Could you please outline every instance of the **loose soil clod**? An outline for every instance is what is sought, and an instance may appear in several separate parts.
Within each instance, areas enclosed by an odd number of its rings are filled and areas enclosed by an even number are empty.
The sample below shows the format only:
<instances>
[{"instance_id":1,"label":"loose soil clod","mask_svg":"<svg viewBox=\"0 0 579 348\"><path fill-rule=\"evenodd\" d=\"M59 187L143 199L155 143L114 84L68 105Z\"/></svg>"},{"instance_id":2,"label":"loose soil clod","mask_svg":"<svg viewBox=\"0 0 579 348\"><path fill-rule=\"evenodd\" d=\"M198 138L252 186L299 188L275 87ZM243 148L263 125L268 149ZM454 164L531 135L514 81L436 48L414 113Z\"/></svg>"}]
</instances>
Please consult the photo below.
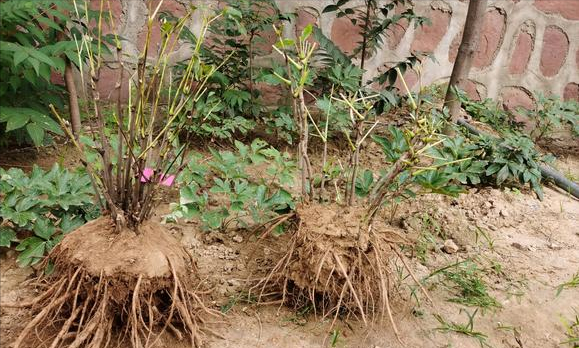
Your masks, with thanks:
<instances>
[{"instance_id":1,"label":"loose soil clod","mask_svg":"<svg viewBox=\"0 0 579 348\"><path fill-rule=\"evenodd\" d=\"M54 273L41 277L43 282L51 285L33 301L26 303L33 308L35 315L14 343L13 348L36 346L56 347L114 347L130 345L134 348L153 347L167 328L178 337L188 337L193 347L199 346L203 339L207 317L218 315L204 306L203 301L191 285L195 278L195 266L177 241L172 239L160 225L150 222L140 225L138 234L126 229L117 234L110 218L103 217L89 223L67 235L51 253L49 258L54 264Z\"/></svg>"},{"instance_id":2,"label":"loose soil clod","mask_svg":"<svg viewBox=\"0 0 579 348\"><path fill-rule=\"evenodd\" d=\"M355 316L365 322L381 319L387 315L396 333L397 329L393 319L389 300L392 287L391 266L395 258L402 256L396 252L397 245L407 243L403 237L391 230L376 227L368 228L362 221L366 209L355 207L337 209L329 205L312 204L297 210L298 229L290 238L287 249L265 278L261 279L253 289L263 301L273 293L281 294L281 302L299 307L311 304L315 313L324 316L334 315L334 322L339 315Z\"/></svg>"}]
</instances>

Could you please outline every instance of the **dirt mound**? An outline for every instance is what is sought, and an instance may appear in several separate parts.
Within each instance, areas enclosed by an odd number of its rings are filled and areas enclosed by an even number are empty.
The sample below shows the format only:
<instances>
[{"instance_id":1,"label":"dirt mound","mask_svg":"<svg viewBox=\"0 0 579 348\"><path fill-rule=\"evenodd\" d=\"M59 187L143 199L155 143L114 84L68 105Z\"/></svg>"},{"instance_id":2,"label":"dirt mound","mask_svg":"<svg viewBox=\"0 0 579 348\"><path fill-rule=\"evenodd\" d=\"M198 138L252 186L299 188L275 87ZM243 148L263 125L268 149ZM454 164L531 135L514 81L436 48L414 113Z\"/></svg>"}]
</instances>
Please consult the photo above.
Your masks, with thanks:
<instances>
[{"instance_id":1,"label":"dirt mound","mask_svg":"<svg viewBox=\"0 0 579 348\"><path fill-rule=\"evenodd\" d=\"M311 304L315 313L324 316L333 315L335 321L338 315L354 316L366 323L375 319L382 319L386 314L395 328L389 302L393 282L391 266L394 258L401 257L396 245L405 243L404 238L394 231L383 226L374 226L370 229L363 222L365 209L358 207L345 207L313 204L298 209L297 214L299 218L297 231L292 235L286 250L267 277L261 280L256 287L261 296L270 290L281 294L283 303L290 304L299 307Z\"/></svg>"},{"instance_id":2,"label":"dirt mound","mask_svg":"<svg viewBox=\"0 0 579 348\"><path fill-rule=\"evenodd\" d=\"M110 347L114 346L153 347L165 331L169 330L181 339L188 336L192 346L200 346L203 336L203 328L207 315L215 315L204 306L201 298L191 289L195 289L195 267L179 242L170 237L160 225L150 222L141 225L137 234L127 229L117 232L109 217L102 217L67 235L48 257L54 264L54 273L40 278L44 291L33 300L20 306L32 307L35 316L24 329L14 344L14 348L39 345L39 340L51 343L50 347Z\"/></svg>"},{"instance_id":3,"label":"dirt mound","mask_svg":"<svg viewBox=\"0 0 579 348\"><path fill-rule=\"evenodd\" d=\"M128 229L116 232L111 219L101 218L92 221L67 236L59 245L53 254L58 254L60 259L66 258L68 263L81 265L92 276L100 276L101 272L106 276L117 276L125 274L130 277L163 278L171 275L171 262L177 273L184 275L187 269L194 271L195 266L185 250L170 235L161 225L150 221L140 226L137 233Z\"/></svg>"}]
</instances>

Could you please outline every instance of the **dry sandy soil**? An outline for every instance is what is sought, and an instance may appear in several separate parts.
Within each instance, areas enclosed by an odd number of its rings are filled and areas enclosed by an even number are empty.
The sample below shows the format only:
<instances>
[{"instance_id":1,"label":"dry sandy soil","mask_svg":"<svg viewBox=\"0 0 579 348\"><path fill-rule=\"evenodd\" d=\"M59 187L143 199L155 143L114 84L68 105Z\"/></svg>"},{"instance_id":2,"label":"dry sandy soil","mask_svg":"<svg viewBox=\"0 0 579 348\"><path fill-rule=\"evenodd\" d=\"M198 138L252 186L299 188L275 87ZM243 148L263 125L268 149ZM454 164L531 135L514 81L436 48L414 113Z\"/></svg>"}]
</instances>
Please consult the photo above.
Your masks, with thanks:
<instances>
[{"instance_id":1,"label":"dry sandy soil","mask_svg":"<svg viewBox=\"0 0 579 348\"><path fill-rule=\"evenodd\" d=\"M579 288L564 290L557 296L555 288L579 271L579 201L558 190L546 187L544 201L539 201L526 192L493 189L473 190L457 199L447 197L427 196L399 207L392 223L399 226L408 238L420 241L419 248L407 251L413 271L423 282L434 302L430 303L419 293L403 267L397 264L398 276L404 279L394 296L395 317L403 344L398 342L388 321L365 327L355 320L341 320L331 328L331 319L317 318L308 310L280 307L276 305L260 306L247 300L247 281L250 273L249 265L265 265L274 258L276 241L269 244L258 244L252 232L202 233L195 224L183 223L167 225L169 230L197 260L201 275L214 290L211 305L227 313L221 323L216 323L214 328L222 337L210 337L206 347L381 347L481 347L481 340L464 334L439 330L443 326L436 316L448 323L467 324L467 311L472 314L476 308L448 301L459 294L442 276L429 276L435 271L464 260L471 260L479 270L476 274L485 282L489 293L499 302L496 308L479 309L473 319L473 330L484 335L484 344L491 347L536 348L570 346L561 344L566 338L563 318L570 319L579 313ZM1 301L16 301L34 293L33 288L21 284L32 275L32 270L16 268L13 253L4 251L1 256L0 279ZM0 345L5 348L30 318L25 311L3 308L0 320ZM561 171L579 174L579 161L572 156L559 163ZM452 240L459 249L449 254L442 249L445 240ZM180 348L187 346L168 337L163 346ZM159 220L167 208L160 208L155 218Z\"/></svg>"}]
</instances>

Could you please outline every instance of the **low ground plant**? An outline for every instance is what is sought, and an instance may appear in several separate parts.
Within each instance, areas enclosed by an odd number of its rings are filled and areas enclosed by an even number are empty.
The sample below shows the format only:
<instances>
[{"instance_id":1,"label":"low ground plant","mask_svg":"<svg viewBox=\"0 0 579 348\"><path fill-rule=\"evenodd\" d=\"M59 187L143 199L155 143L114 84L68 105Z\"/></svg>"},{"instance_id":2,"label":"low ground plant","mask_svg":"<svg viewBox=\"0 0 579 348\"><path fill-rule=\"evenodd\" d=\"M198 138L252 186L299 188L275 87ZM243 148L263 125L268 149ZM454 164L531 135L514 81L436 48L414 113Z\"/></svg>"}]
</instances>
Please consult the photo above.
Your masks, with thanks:
<instances>
[{"instance_id":1,"label":"low ground plant","mask_svg":"<svg viewBox=\"0 0 579 348\"><path fill-rule=\"evenodd\" d=\"M34 265L43 259L46 254L69 232L83 225L88 221L99 216L99 209L95 201L96 197L88 175L81 171L71 172L55 164L50 171L45 172L36 165L28 175L19 169L13 168L6 170L0 168L0 247L14 247L19 253L17 261L21 267Z\"/></svg>"},{"instance_id":2,"label":"low ground plant","mask_svg":"<svg viewBox=\"0 0 579 348\"><path fill-rule=\"evenodd\" d=\"M556 296L557 294L557 296L561 294L561 292L567 289L571 289L579 287L579 272L573 275L569 280L557 286Z\"/></svg>"},{"instance_id":3,"label":"low ground plant","mask_svg":"<svg viewBox=\"0 0 579 348\"><path fill-rule=\"evenodd\" d=\"M500 303L492 296L488 292L488 287L484 277L484 271L472 260L465 260L445 266L430 273L422 282L427 282L429 279L436 278L455 295L449 298L448 301L457 303L472 307L476 307L483 310L488 309L495 309L501 307Z\"/></svg>"},{"instance_id":4,"label":"low ground plant","mask_svg":"<svg viewBox=\"0 0 579 348\"><path fill-rule=\"evenodd\" d=\"M445 172L463 185L486 186L521 186L529 185L539 198L543 199L543 193L541 181L540 163L550 161L550 156L541 155L536 149L532 140L523 134L517 132L506 135L502 138L496 138L484 135L474 136L467 138L459 135L444 140L442 148L431 148L430 152L436 163L447 163L451 161L457 161L457 163L445 167Z\"/></svg>"},{"instance_id":5,"label":"low ground plant","mask_svg":"<svg viewBox=\"0 0 579 348\"><path fill-rule=\"evenodd\" d=\"M579 103L573 100L567 101L561 100L558 96L552 95L548 96L540 92L534 94L536 105L534 109L529 110L521 108L519 111L529 119L533 123L533 128L530 135L534 141L538 142L546 139L552 137L553 133L560 130L569 129L575 137L579 137Z\"/></svg>"},{"instance_id":6,"label":"low ground plant","mask_svg":"<svg viewBox=\"0 0 579 348\"><path fill-rule=\"evenodd\" d=\"M261 226L295 209L293 198L289 190L294 183L296 165L287 153L282 153L257 138L249 146L235 140L235 152L210 150L211 156L205 159L199 154L192 154L177 181L180 186L180 198L178 203L172 204L172 213L165 218L169 221L199 219L204 230L222 229L226 227L243 228ZM283 231L283 225L276 225L276 232Z\"/></svg>"},{"instance_id":7,"label":"low ground plant","mask_svg":"<svg viewBox=\"0 0 579 348\"><path fill-rule=\"evenodd\" d=\"M439 315L434 315L440 324L441 325L435 329L438 331L446 333L451 332L462 334L476 339L480 343L481 347L492 347L487 343L488 335L482 332L474 330L474 318L478 311L476 308L473 313L471 313L465 310L460 310L465 312L468 318L467 323L463 324L458 323L454 322L449 322Z\"/></svg>"},{"instance_id":8,"label":"low ground plant","mask_svg":"<svg viewBox=\"0 0 579 348\"><path fill-rule=\"evenodd\" d=\"M564 327L564 333L566 338L559 344L563 345L567 345L568 347L575 348L579 347L579 314L575 314L570 320L564 317L559 318Z\"/></svg>"}]
</instances>

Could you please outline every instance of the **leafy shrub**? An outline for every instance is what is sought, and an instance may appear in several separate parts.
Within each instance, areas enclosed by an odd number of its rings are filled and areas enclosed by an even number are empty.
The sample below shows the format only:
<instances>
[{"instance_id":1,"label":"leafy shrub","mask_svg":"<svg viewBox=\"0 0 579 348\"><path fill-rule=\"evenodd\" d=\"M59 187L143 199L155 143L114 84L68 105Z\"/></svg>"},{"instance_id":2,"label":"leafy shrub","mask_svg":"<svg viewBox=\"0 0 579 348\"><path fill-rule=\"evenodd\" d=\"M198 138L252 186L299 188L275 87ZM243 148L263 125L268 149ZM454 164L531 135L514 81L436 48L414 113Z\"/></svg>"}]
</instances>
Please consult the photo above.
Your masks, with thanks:
<instances>
[{"instance_id":1,"label":"leafy shrub","mask_svg":"<svg viewBox=\"0 0 579 348\"><path fill-rule=\"evenodd\" d=\"M579 136L579 104L575 101L562 101L558 96L546 96L539 92L535 94L536 106L534 110L519 109L521 112L533 122L534 128L531 133L531 137L536 141L543 139L552 135L555 130L563 129L564 127L569 126L575 136Z\"/></svg>"},{"instance_id":2,"label":"leafy shrub","mask_svg":"<svg viewBox=\"0 0 579 348\"><path fill-rule=\"evenodd\" d=\"M417 144L415 138L418 137L407 130L389 126L388 133L384 136L373 136L374 141L380 145L385 156L385 161L394 165L388 171L382 175L382 179L396 173L395 180L390 180L388 190L391 195L393 200L398 201L405 198L414 198L418 192L423 193L428 192L456 196L464 190L461 187L453 183L453 177L445 168L452 163L449 161L442 161L429 166L425 166L420 163L422 159L416 156L422 152L422 149L434 149L435 145L421 144ZM429 143L434 144L433 139L429 139ZM378 181L376 185L381 184Z\"/></svg>"},{"instance_id":3,"label":"leafy shrub","mask_svg":"<svg viewBox=\"0 0 579 348\"><path fill-rule=\"evenodd\" d=\"M497 102L490 98L480 101L471 100L464 91L457 90L457 93L463 107L470 116L477 121L485 123L489 125L499 132L509 131L518 129L522 126L515 121L512 115L500 107Z\"/></svg>"},{"instance_id":4,"label":"leafy shrub","mask_svg":"<svg viewBox=\"0 0 579 348\"><path fill-rule=\"evenodd\" d=\"M51 170L47 172L35 166L29 176L20 169L13 168L6 170L0 168L0 246L9 247L14 243L19 242L15 249L20 252L17 261L20 266L34 265L61 240L64 235L99 215L98 209L93 203L94 193L89 177L81 172L70 172L55 164ZM21 240L20 236L31 232L32 235Z\"/></svg>"},{"instance_id":5,"label":"leafy shrub","mask_svg":"<svg viewBox=\"0 0 579 348\"><path fill-rule=\"evenodd\" d=\"M165 218L169 221L198 218L201 222L204 229L220 229L233 222L242 227L246 227L250 224L261 224L270 220L279 214L295 208L291 193L285 187L293 185L295 164L287 153L282 153L257 138L249 146L235 140L236 152L211 150L211 159L204 161L200 154L194 154L188 162L187 166L178 177L177 181L181 186L179 203L172 205L172 213ZM264 171L265 175L254 177L248 174L252 171Z\"/></svg>"},{"instance_id":6,"label":"leafy shrub","mask_svg":"<svg viewBox=\"0 0 579 348\"><path fill-rule=\"evenodd\" d=\"M271 29L272 24L287 18L280 13L275 1L271 0L226 0L226 8L221 16L212 21L209 27L212 39L204 41L200 56L205 63L219 68L207 83L208 93L201 99L189 102L185 110L186 115L194 121L185 130L200 136L230 140L235 132L245 133L255 127L255 121L262 119L264 109L259 99L259 91L256 87L257 78L265 69L254 64L254 57L262 53L264 45L264 34ZM197 37L185 27L181 38L193 44L197 43Z\"/></svg>"},{"instance_id":7,"label":"leafy shrub","mask_svg":"<svg viewBox=\"0 0 579 348\"><path fill-rule=\"evenodd\" d=\"M0 85L0 135L14 135L19 142L30 141L36 145L42 145L46 131L62 135L60 127L49 115L47 105L52 104L60 109L64 108L65 89L51 82L51 72L63 74L68 60L78 66L87 53L80 53L74 38L79 38L83 35L78 26L70 27L71 19L69 14L75 12L75 8L70 0L7 0L0 2L0 74L4 82ZM87 16L92 17L95 13L88 11Z\"/></svg>"},{"instance_id":8,"label":"leafy shrub","mask_svg":"<svg viewBox=\"0 0 579 348\"><path fill-rule=\"evenodd\" d=\"M274 110L262 118L264 122L266 127L265 131L269 134L275 134L276 137L288 143L289 144L293 144L297 132L297 128L293 118L292 117L292 112L291 107L286 105L282 105Z\"/></svg>"},{"instance_id":9,"label":"leafy shrub","mask_svg":"<svg viewBox=\"0 0 579 348\"><path fill-rule=\"evenodd\" d=\"M496 138L482 135L475 136L471 141L460 136L445 140L443 148L433 148L428 151L435 160L435 165L441 163L458 162L445 167L445 172L462 184L481 185L494 185L498 186L511 185L529 185L539 198L543 199L543 192L541 184L541 174L539 166L540 162L549 160L548 156L543 156L537 152L531 139L520 133L512 133L501 138Z\"/></svg>"},{"instance_id":10,"label":"leafy shrub","mask_svg":"<svg viewBox=\"0 0 579 348\"><path fill-rule=\"evenodd\" d=\"M379 49L383 46L385 38L391 33L393 27L399 25L400 20L413 23L415 27L421 26L430 22L428 18L416 15L414 11L412 2L407 0L395 0L382 3L376 0L364 0L364 6L359 6L356 2L349 0L339 0L333 4L326 6L321 13L335 13L337 18L346 17L354 26L358 27L362 38L350 54L344 53L318 29L314 29L314 35L320 46L319 56L324 65L331 68L321 76L328 75L331 80L331 75L337 75L333 66L339 65L345 70L341 73L346 77L351 76L352 80L359 75L356 85L361 86L366 59L373 55ZM397 69L403 73L417 64L420 60L417 54L413 53L403 61L397 63L380 73L368 83L377 82L381 84L388 82L388 90L392 89L392 86L398 77ZM359 68L351 69L353 58L359 58ZM353 87L347 78L342 86L346 88Z\"/></svg>"},{"instance_id":11,"label":"leafy shrub","mask_svg":"<svg viewBox=\"0 0 579 348\"><path fill-rule=\"evenodd\" d=\"M214 91L211 91L197 101L193 100L188 101L184 114L189 120L183 129L198 136L211 138L224 139L231 139L235 132L239 132L245 134L254 127L255 123L251 120L243 116L244 110L248 105L249 98L242 92L248 92L237 90L226 90L221 96Z\"/></svg>"}]
</instances>

